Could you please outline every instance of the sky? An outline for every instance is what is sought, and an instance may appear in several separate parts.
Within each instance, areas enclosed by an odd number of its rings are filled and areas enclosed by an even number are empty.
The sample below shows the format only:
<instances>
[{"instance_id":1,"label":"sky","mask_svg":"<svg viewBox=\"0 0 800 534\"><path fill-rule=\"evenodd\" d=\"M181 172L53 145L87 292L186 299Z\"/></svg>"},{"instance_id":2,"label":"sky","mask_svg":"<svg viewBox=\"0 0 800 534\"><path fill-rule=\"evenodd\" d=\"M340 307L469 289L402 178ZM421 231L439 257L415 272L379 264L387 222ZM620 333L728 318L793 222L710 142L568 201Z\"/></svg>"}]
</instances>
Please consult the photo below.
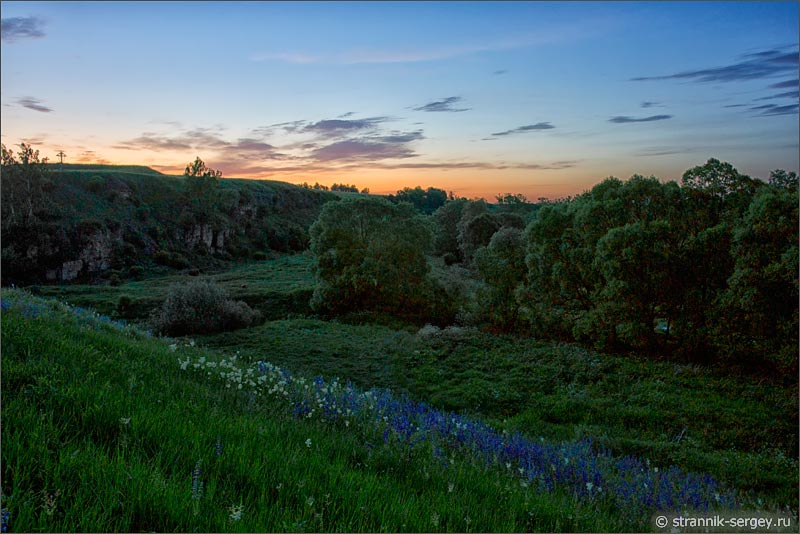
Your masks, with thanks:
<instances>
[{"instance_id":1,"label":"sky","mask_svg":"<svg viewBox=\"0 0 800 534\"><path fill-rule=\"evenodd\" d=\"M26 141L52 161L62 149L68 163L144 164L167 174L178 174L197 156L227 177L279 180L293 183L354 184L375 193L390 193L407 186L438 187L469 198L520 192L532 200L579 194L610 175L625 179L635 174L679 181L684 171L713 157L733 164L740 172L767 180L771 169L798 171L798 2L10 2L2 1L0 135L7 148Z\"/></svg>"}]
</instances>

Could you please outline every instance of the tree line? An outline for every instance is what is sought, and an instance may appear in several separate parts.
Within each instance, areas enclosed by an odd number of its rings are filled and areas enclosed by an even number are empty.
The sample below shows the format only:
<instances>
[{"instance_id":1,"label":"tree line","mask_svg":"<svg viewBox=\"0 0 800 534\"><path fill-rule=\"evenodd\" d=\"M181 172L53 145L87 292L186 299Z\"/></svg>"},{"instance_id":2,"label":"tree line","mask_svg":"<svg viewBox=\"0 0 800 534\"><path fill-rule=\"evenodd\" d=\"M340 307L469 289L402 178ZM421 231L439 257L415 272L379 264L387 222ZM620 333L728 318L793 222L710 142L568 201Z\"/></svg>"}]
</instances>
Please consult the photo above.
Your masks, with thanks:
<instances>
[{"instance_id":1,"label":"tree line","mask_svg":"<svg viewBox=\"0 0 800 534\"><path fill-rule=\"evenodd\" d=\"M318 287L312 304L317 311L330 314L372 310L440 324L459 319L497 331L586 343L607 350L633 350L653 355L671 354L693 362L753 366L796 373L798 320L798 179L795 172L773 171L767 183L740 173L732 165L711 158L706 164L685 171L680 184L637 175L625 181L610 177L583 194L562 201L531 204L523 195L498 195L498 205L447 196L433 212L423 204L364 198L327 203L311 231L311 249L317 260ZM448 265L469 269L483 283L475 295L458 294L445 277L434 277L428 255ZM417 194L423 189L407 189L391 199Z\"/></svg>"}]
</instances>

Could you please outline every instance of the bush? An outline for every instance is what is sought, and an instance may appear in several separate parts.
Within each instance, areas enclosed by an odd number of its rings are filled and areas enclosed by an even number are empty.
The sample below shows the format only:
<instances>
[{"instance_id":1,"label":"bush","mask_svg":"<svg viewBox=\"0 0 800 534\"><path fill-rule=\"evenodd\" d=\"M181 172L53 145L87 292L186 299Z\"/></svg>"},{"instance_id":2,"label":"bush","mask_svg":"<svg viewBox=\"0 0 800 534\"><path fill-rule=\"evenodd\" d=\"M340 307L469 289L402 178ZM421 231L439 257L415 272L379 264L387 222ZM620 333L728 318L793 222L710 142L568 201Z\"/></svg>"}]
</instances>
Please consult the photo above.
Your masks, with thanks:
<instances>
[{"instance_id":1,"label":"bush","mask_svg":"<svg viewBox=\"0 0 800 534\"><path fill-rule=\"evenodd\" d=\"M127 295L123 295L119 297L117 305L117 313L122 317L126 317L130 310L133 303L133 299Z\"/></svg>"},{"instance_id":2,"label":"bush","mask_svg":"<svg viewBox=\"0 0 800 534\"><path fill-rule=\"evenodd\" d=\"M189 268L191 266L189 262L182 254L162 250L154 253L154 261L158 264L168 266L177 269Z\"/></svg>"},{"instance_id":3,"label":"bush","mask_svg":"<svg viewBox=\"0 0 800 534\"><path fill-rule=\"evenodd\" d=\"M128 272L128 276L135 280L141 280L144 275L144 268L138 265L134 265L129 268Z\"/></svg>"},{"instance_id":4,"label":"bush","mask_svg":"<svg viewBox=\"0 0 800 534\"><path fill-rule=\"evenodd\" d=\"M98 193L106 188L106 179L101 176L93 176L86 182L85 186L86 190L93 193Z\"/></svg>"},{"instance_id":5,"label":"bush","mask_svg":"<svg viewBox=\"0 0 800 534\"><path fill-rule=\"evenodd\" d=\"M252 258L257 261L262 261L267 259L267 254L261 251L257 251L252 254Z\"/></svg>"},{"instance_id":6,"label":"bush","mask_svg":"<svg viewBox=\"0 0 800 534\"><path fill-rule=\"evenodd\" d=\"M177 284L170 287L165 301L150 317L150 325L155 333L174 336L211 333L232 330L253 325L260 321L260 313L251 309L245 302L230 300L224 290L209 280L197 279L184 284Z\"/></svg>"}]
</instances>

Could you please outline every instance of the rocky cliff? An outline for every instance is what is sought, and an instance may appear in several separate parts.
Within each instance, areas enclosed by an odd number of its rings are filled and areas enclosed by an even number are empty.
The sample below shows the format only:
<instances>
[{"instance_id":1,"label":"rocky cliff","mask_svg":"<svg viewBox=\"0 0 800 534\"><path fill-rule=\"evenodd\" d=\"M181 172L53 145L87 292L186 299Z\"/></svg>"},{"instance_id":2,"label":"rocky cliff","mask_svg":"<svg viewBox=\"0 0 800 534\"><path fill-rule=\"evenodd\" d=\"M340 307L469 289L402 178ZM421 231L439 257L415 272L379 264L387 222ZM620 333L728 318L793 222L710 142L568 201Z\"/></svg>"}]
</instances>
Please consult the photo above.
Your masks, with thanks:
<instances>
[{"instance_id":1,"label":"rocky cliff","mask_svg":"<svg viewBox=\"0 0 800 534\"><path fill-rule=\"evenodd\" d=\"M329 193L305 189L284 182L222 179L212 200L199 203L189 195L183 177L165 176L154 171L124 172L114 167L81 168L64 165L64 171L54 177L50 191L35 220L24 225L4 226L2 238L2 278L4 284L53 283L96 280L113 276L125 278L158 265L176 268L202 267L216 262L258 257L272 250L284 252L304 250L308 244L308 230L324 203L338 197Z\"/></svg>"}]
</instances>

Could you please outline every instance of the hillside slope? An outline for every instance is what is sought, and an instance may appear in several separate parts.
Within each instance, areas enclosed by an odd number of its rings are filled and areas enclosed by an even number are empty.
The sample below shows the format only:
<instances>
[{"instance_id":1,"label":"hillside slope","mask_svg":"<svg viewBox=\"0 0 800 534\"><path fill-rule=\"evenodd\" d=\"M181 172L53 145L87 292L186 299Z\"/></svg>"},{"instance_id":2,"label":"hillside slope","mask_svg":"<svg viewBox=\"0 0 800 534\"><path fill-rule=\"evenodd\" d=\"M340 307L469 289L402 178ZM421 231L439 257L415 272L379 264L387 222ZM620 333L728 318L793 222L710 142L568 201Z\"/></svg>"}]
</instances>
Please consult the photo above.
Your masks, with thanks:
<instances>
[{"instance_id":1,"label":"hillside slope","mask_svg":"<svg viewBox=\"0 0 800 534\"><path fill-rule=\"evenodd\" d=\"M3 520L9 531L479 531L645 531L653 511L736 508L744 502L708 475L700 476L674 468L660 471L630 457L616 458L594 450L589 442L535 442L517 434L499 433L479 420L446 412L379 390L363 391L335 380L299 378L264 361L252 366L191 346L155 339L81 309L70 308L17 291L3 291L2 436Z\"/></svg>"},{"instance_id":2,"label":"hillside slope","mask_svg":"<svg viewBox=\"0 0 800 534\"><path fill-rule=\"evenodd\" d=\"M211 202L201 205L191 196L184 177L167 176L145 167L82 165L50 165L51 174L44 188L44 198L34 223L3 229L3 285L49 282L90 281L100 278L135 278L143 270L158 265L181 269L212 266L224 262L266 253L272 250L284 252L304 250L308 243L307 231L325 202L338 198L335 194L308 189L282 182L222 178Z\"/></svg>"}]
</instances>

